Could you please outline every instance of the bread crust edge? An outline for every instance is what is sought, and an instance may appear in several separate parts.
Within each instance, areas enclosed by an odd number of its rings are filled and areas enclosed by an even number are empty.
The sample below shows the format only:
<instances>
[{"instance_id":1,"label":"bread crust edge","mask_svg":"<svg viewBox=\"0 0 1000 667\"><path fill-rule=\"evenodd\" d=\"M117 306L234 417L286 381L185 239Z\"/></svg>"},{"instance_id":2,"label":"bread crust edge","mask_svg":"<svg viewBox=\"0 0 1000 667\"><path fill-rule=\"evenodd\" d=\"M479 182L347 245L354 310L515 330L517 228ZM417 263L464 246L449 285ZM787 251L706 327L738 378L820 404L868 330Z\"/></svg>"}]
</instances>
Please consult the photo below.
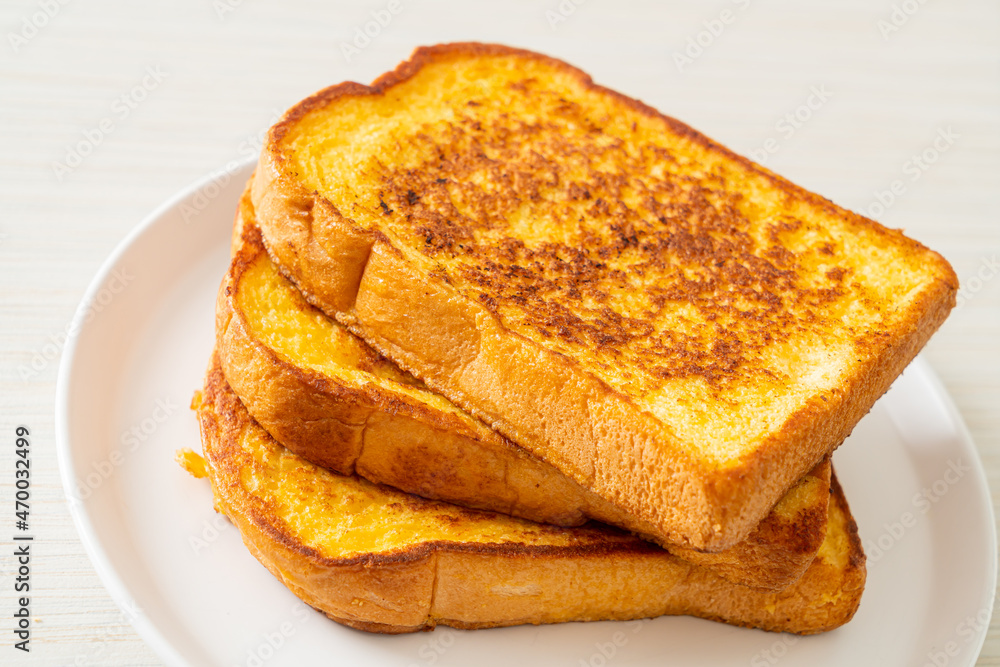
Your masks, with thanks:
<instances>
[{"instance_id":1,"label":"bread crust edge","mask_svg":"<svg viewBox=\"0 0 1000 667\"><path fill-rule=\"evenodd\" d=\"M243 428L259 428L227 385L214 354L202 393L196 405L216 508L234 522L250 552L297 596L338 622L370 632L404 633L445 625L467 629L588 620L623 620L683 614L771 631L810 634L828 631L849 621L857 610L865 579L864 557L855 524L838 483L832 479L830 512L833 528L846 537L838 557L847 561L842 567L819 558L797 583L781 592L767 592L731 584L701 567L688 564L639 539L575 546L531 546L515 543L485 544L427 542L390 553L371 552L348 558L329 558L291 536L269 506L240 483L240 471L248 456L236 441ZM521 577L528 587L511 586L512 577Z\"/></svg>"},{"instance_id":2,"label":"bread crust edge","mask_svg":"<svg viewBox=\"0 0 1000 667\"><path fill-rule=\"evenodd\" d=\"M587 74L564 62L528 51L489 44L459 43L417 49L410 59L368 86L350 82L324 89L293 107L270 132L252 186L252 197L269 251L309 300L340 320L384 354L487 423L630 514L654 525L662 541L701 550L718 551L740 542L801 476L837 447L938 328L954 304L958 283L951 266L938 254L899 234L799 187L723 147L688 126L634 99L595 84ZM572 361L507 329L484 306L460 299L454 289L435 278L404 274L409 268L402 253L381 233L356 228L317 192L308 192L289 174L285 157L275 147L293 123L306 113L341 96L378 95L411 77L430 61L455 55L502 54L543 60L575 76L584 87L606 95L669 126L670 130L769 180L778 189L843 218L849 224L904 242L911 251L924 253L939 273L905 321L865 353L882 364L869 363L845 380L840 390L822 399L818 396L797 411L752 454L728 468L710 468L676 446L666 453L645 444L654 439L670 442L673 436L660 423L595 378L580 371ZM494 383L488 372L476 377L466 368L454 363L456 348L481 346L485 340L506 346L493 354L524 363L545 357L561 386L550 386L542 393L557 397L568 407L560 417L579 425L578 431L593 431L592 406L623 427L613 442L586 437L564 441L553 451L537 444L547 439L525 425L539 421L516 404L506 408L503 420L478 408L467 397ZM440 336L448 344L437 350L421 349L422 359L409 353L397 342L410 334L387 324L387 300L377 298L378 285L391 280L396 302L411 305L430 287L438 291L434 311L435 324L461 333ZM642 487L630 469L637 454L645 467L665 470L671 482L656 490ZM590 465L596 452L619 458L608 470L596 472ZM621 439L637 443L624 456L615 446ZM536 378L512 377L512 386L531 384ZM471 390L457 386L453 378L462 374ZM490 400L503 400L496 390Z\"/></svg>"},{"instance_id":3,"label":"bread crust edge","mask_svg":"<svg viewBox=\"0 0 1000 667\"><path fill-rule=\"evenodd\" d=\"M557 470L484 427L471 428L461 420L375 386L351 386L317 372L305 370L284 359L256 336L238 304L243 275L264 251L259 231L255 227L252 206L244 197L233 234L239 234L232 264L219 289L217 348L225 378L253 416L276 440L307 460L340 473L353 474L426 497L563 526L581 525L588 517L626 527L648 539L657 540L651 529L635 521ZM798 579L813 560L826 532L830 465L826 459L807 474L819 480L822 502L809 504L797 514L794 523L769 513L744 540L719 552L706 552L667 543L660 545L685 560L708 567L733 583L780 591ZM469 458L497 457L505 470L477 466L468 471ZM427 459L436 461L424 474Z\"/></svg>"}]
</instances>

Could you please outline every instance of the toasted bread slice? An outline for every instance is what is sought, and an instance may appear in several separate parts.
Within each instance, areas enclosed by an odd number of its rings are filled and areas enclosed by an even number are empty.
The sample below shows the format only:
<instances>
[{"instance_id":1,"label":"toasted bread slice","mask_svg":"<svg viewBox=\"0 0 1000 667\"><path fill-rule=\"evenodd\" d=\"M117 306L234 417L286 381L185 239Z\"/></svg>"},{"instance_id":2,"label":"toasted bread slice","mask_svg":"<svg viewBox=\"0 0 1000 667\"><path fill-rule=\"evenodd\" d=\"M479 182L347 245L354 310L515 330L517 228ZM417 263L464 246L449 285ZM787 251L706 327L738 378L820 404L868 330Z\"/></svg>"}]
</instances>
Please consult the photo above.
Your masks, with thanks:
<instances>
[{"instance_id":1,"label":"toasted bread slice","mask_svg":"<svg viewBox=\"0 0 1000 667\"><path fill-rule=\"evenodd\" d=\"M309 305L289 281L280 275L264 250L247 194L240 201L234 233L232 266L220 288L217 309L217 348L226 379L252 415L278 442L312 463L431 498L565 526L582 524L588 517L641 531L624 513L542 461L522 450L394 365L331 319ZM825 534L830 481L830 463L826 459L786 494L747 539L720 553L703 553L673 545L662 545L691 562L706 565L734 583L778 590L797 580L813 560Z\"/></svg>"},{"instance_id":2,"label":"toasted bread slice","mask_svg":"<svg viewBox=\"0 0 1000 667\"><path fill-rule=\"evenodd\" d=\"M253 420L227 384L214 356L202 394L195 399L216 507L235 523L251 553L294 593L338 622L372 632L399 633L431 628L439 624L468 629L531 623L640 618L669 614L687 614L738 625L805 634L827 631L848 621L857 609L865 579L864 559L857 530L839 486L833 482L827 536L814 562L798 582L780 593L738 586L634 536L597 524L574 528L562 528L424 499L353 476L343 476L313 465L284 448Z\"/></svg>"},{"instance_id":3,"label":"toasted bread slice","mask_svg":"<svg viewBox=\"0 0 1000 667\"><path fill-rule=\"evenodd\" d=\"M662 541L717 551L743 540L794 483L837 447L948 315L959 283L946 260L913 240L795 186L641 103L596 85L581 70L535 53L481 44L451 44L417 50L409 60L368 87L351 82L328 88L293 107L269 133L253 183L253 202L269 252L309 299L426 384L619 508L653 526Z\"/></svg>"}]
</instances>

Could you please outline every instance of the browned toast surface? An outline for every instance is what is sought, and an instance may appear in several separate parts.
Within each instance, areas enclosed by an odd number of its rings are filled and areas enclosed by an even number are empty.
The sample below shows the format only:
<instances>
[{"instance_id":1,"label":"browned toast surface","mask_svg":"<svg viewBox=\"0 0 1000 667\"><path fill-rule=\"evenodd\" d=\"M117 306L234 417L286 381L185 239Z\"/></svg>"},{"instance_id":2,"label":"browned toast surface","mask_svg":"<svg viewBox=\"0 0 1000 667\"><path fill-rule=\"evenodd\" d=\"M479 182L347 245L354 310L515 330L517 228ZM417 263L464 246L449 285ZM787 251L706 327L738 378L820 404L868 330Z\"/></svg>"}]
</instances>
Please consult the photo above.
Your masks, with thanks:
<instances>
[{"instance_id":1,"label":"browned toast surface","mask_svg":"<svg viewBox=\"0 0 1000 667\"><path fill-rule=\"evenodd\" d=\"M789 487L841 442L942 321L953 303L957 282L948 262L905 236L838 207L748 162L674 119L597 85L576 68L537 54L491 45L459 44L426 48L369 87L348 83L323 91L292 108L270 134L253 184L253 200L270 253L311 300L427 384L621 509L655 526L664 541L718 550L744 538Z\"/></svg>"},{"instance_id":2,"label":"browned toast surface","mask_svg":"<svg viewBox=\"0 0 1000 667\"><path fill-rule=\"evenodd\" d=\"M234 233L234 254L231 267L219 290L217 348L226 379L256 420L283 445L312 463L431 498L565 526L581 524L590 517L643 533L645 527L549 465L511 443L404 372L308 303L277 271L264 250L248 196L241 201ZM704 553L669 544L662 545L689 561L708 566L735 583L780 590L799 578L812 561L824 537L829 493L830 465L826 460L797 483L744 541L719 553Z\"/></svg>"},{"instance_id":3,"label":"browned toast surface","mask_svg":"<svg viewBox=\"0 0 1000 667\"><path fill-rule=\"evenodd\" d=\"M234 522L251 552L294 593L335 620L367 631L396 633L432 628L438 624L469 628L582 620L629 619L671 614L687 614L750 627L807 634L825 631L849 621L857 607L865 579L864 559L856 529L840 487L833 481L827 535L813 564L796 584L778 593L738 586L624 532L597 526L561 528L419 498L351 476L342 476L310 464L279 445L253 420L227 384L214 356L202 392L195 400L216 507Z\"/></svg>"}]
</instances>

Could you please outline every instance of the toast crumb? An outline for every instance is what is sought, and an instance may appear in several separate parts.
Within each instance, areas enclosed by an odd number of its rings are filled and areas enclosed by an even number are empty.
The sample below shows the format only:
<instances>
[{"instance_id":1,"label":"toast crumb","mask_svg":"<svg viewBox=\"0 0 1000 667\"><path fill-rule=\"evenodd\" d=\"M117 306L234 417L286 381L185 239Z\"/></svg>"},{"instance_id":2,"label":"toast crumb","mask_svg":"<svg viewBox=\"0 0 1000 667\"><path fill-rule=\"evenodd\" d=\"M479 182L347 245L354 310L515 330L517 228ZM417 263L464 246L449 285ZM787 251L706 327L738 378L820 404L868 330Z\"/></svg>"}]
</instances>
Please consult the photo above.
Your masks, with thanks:
<instances>
[{"instance_id":1,"label":"toast crumb","mask_svg":"<svg viewBox=\"0 0 1000 667\"><path fill-rule=\"evenodd\" d=\"M188 448L184 448L175 452L175 461L191 475L196 478L205 478L209 474L206 461L201 455Z\"/></svg>"}]
</instances>

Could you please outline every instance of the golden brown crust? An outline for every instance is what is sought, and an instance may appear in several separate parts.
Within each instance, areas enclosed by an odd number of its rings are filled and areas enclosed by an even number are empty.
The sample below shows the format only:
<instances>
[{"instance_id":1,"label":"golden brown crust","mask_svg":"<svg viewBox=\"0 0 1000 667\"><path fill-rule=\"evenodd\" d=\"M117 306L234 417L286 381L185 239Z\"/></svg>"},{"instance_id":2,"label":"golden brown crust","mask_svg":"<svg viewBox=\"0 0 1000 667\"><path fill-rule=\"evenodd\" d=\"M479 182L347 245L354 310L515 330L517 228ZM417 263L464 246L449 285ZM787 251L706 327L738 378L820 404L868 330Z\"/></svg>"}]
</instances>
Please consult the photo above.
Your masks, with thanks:
<instances>
[{"instance_id":1,"label":"golden brown crust","mask_svg":"<svg viewBox=\"0 0 1000 667\"><path fill-rule=\"evenodd\" d=\"M848 621L856 611L864 581L864 558L857 533L839 485L833 482L828 537L815 562L797 583L778 594L734 585L699 567L690 565L645 542L606 528L545 528L543 533L570 537L565 546L511 542L487 543L440 541L404 543L388 551L374 550L345 558L327 557L324 544L300 541L289 527L288 507L311 499L261 495L262 484L245 484L247 477L263 483L287 474L289 462L273 453L281 449L250 417L226 383L214 354L201 398L196 404L217 509L234 521L252 554L299 597L337 621L363 630L387 633L410 632L441 624L462 628L481 628L528 623L551 623L580 620L631 619L670 614L688 614L748 627L805 634L827 631ZM423 510L429 515L444 505L373 488L369 503L386 503L386 515L394 502L410 503L419 509L407 519L418 522ZM358 518L339 516L315 498L314 520L326 526L345 521L356 527ZM295 474L314 476L320 485L336 485L340 476L301 462ZM493 515L498 521L512 521L501 516L469 511L470 520L486 526ZM247 442L264 442L269 450L255 450Z\"/></svg>"},{"instance_id":2,"label":"golden brown crust","mask_svg":"<svg viewBox=\"0 0 1000 667\"><path fill-rule=\"evenodd\" d=\"M748 537L730 549L715 553L674 546L669 547L671 553L692 563L710 568L719 575L735 583L774 590L781 590L799 578L813 562L816 553L826 536L829 499L832 477L832 464L827 457L803 478L755 528ZM827 497L827 502L820 501L819 494ZM798 493L805 498L789 497Z\"/></svg>"},{"instance_id":3,"label":"golden brown crust","mask_svg":"<svg viewBox=\"0 0 1000 667\"><path fill-rule=\"evenodd\" d=\"M915 242L802 189L736 155L688 127L640 103L596 85L580 70L537 54L492 45L454 44L418 50L410 60L367 87L351 83L326 89L292 109L271 132L253 183L253 198L269 251L310 300L341 320L380 351L473 414L629 514L654 525L661 541L717 551L743 539L790 486L839 444L945 318L954 301L957 281L946 261ZM595 355L617 353L637 339L638 324L616 320L615 331L592 328L520 302L505 290L508 284L522 288L515 270L499 282L477 275L429 271L422 257L453 250L468 234L471 223L401 226L400 239L424 233L424 243L398 247L387 235L351 220L319 193L305 188L280 145L284 138L309 113L348 98L383 95L435 62L499 54L540 62L574 79L581 90L607 98L707 153L714 162L770 188L770 194L808 210L837 217L845 232L878 240L904 260L920 258L930 279L914 301L884 329L854 332L856 359L832 389L816 393L766 434L745 443L754 450L724 465L698 454L698 447L638 402L638 394L618 391L575 360L575 340L582 340ZM796 261L779 242L764 263L742 262L750 286L761 295L756 321L769 314L776 298L800 304L786 323L774 316L776 337L817 315L808 305L844 289L846 270L839 266L817 275L812 291L795 288L781 273ZM655 358L661 382L697 376L712 388L755 368L753 351L727 337L680 356L676 344L651 357L647 344L639 361ZM678 243L679 256L694 265L741 241L737 229L718 249L711 245L717 233ZM424 194L401 182L392 201L378 200L387 217L402 204L418 208ZM544 335L544 329L561 341L559 345L543 345L525 334ZM751 341L769 336L769 328L742 327ZM731 286L740 280L721 265L717 278ZM623 227L619 244L632 245L633 234ZM653 367L629 358L636 371ZM700 254L698 242L709 242L708 252ZM526 405L523 396L533 396L539 405ZM678 200L689 208L698 203L690 198ZM777 238L786 231L779 224L772 232ZM581 289L579 281L570 281L566 289ZM511 303L517 307L518 319L509 316ZM611 343L601 352L601 340L610 336ZM663 364L667 358L678 358L680 365ZM524 255L516 246L511 257Z\"/></svg>"},{"instance_id":4,"label":"golden brown crust","mask_svg":"<svg viewBox=\"0 0 1000 667\"><path fill-rule=\"evenodd\" d=\"M378 383L373 375L366 384L307 369L279 353L257 334L240 305L243 290L261 289L246 274L258 262L267 262L251 205L246 194L242 200L234 233L234 260L219 290L217 349L227 381L254 417L275 439L308 461L344 474L353 474L426 497L564 526L579 525L589 517L641 531L643 527L625 517L614 507L469 417L451 414ZM662 545L689 561L709 567L736 584L779 590L798 579L813 560L825 534L830 468L826 460L800 482L797 496L782 501L781 511L771 512L744 541L718 553L705 553L673 545ZM381 358L364 359L369 367L390 363ZM337 324L330 322L333 331L319 335L325 341L332 340Z\"/></svg>"}]
</instances>

